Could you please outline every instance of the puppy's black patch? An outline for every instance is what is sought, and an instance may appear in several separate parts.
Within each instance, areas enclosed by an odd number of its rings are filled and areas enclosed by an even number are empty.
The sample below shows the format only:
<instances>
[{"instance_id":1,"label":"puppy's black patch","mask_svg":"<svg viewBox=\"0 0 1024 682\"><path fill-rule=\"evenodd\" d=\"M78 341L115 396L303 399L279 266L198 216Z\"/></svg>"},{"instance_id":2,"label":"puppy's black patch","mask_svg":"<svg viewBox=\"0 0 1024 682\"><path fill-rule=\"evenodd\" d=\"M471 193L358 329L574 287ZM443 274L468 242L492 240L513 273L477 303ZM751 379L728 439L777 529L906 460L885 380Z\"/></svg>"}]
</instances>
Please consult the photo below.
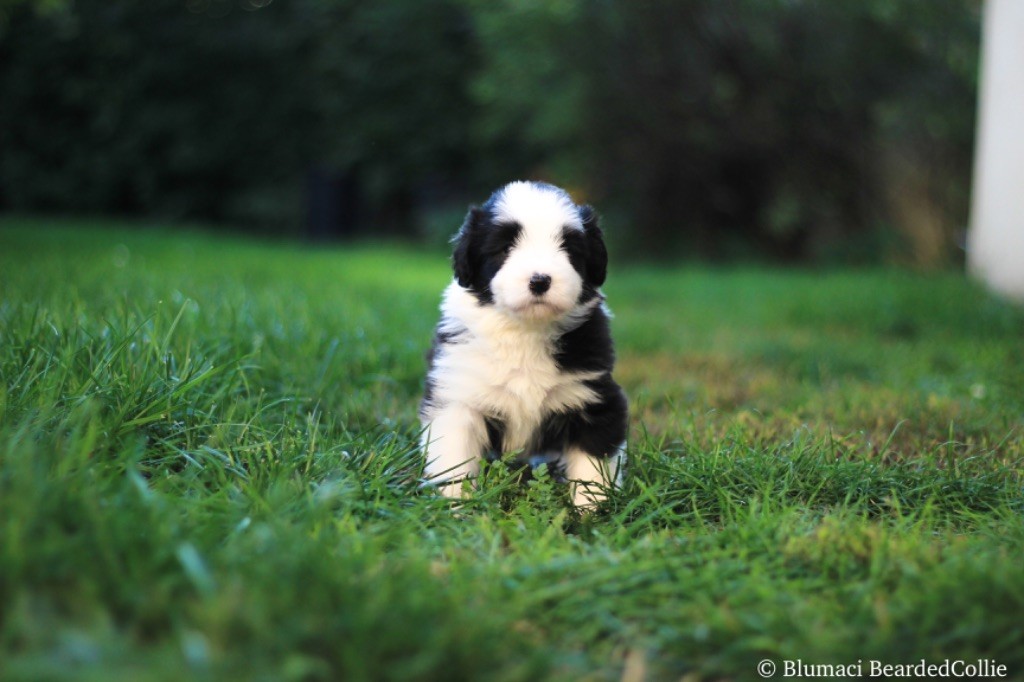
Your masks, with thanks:
<instances>
[{"instance_id":1,"label":"puppy's black patch","mask_svg":"<svg viewBox=\"0 0 1024 682\"><path fill-rule=\"evenodd\" d=\"M517 222L507 222L495 223L491 209L487 203L483 208L472 207L456 237L456 246L453 253L453 268L459 285L469 290L477 299L481 305L493 304L493 293L490 286L491 281L505 262L509 253L519 238L523 227Z\"/></svg>"},{"instance_id":2,"label":"puppy's black patch","mask_svg":"<svg viewBox=\"0 0 1024 682\"><path fill-rule=\"evenodd\" d=\"M610 374L587 384L599 398L595 402L587 404L582 410L553 414L547 417L541 427L535 452L563 452L570 446L577 447L596 457L607 457L615 453L618 447L625 441L628 428L628 411L626 398L620 387L611 379Z\"/></svg>"},{"instance_id":3,"label":"puppy's black patch","mask_svg":"<svg viewBox=\"0 0 1024 682\"><path fill-rule=\"evenodd\" d=\"M578 300L579 303L585 303L598 295L598 288L605 282L607 267L607 253L597 213L589 206L582 206L579 210L583 231L567 226L563 228L561 237L562 249L567 253L571 265L580 275L583 281L583 289Z\"/></svg>"},{"instance_id":4,"label":"puppy's black patch","mask_svg":"<svg viewBox=\"0 0 1024 682\"><path fill-rule=\"evenodd\" d=\"M594 309L582 324L562 335L555 343L554 359L558 368L562 371L570 372L593 371L608 371L614 365L615 355L608 317L600 307Z\"/></svg>"},{"instance_id":5,"label":"puppy's black patch","mask_svg":"<svg viewBox=\"0 0 1024 682\"><path fill-rule=\"evenodd\" d=\"M505 428L504 423L497 419L492 417L485 417L485 425L488 436L488 440L491 457L500 457L503 452L503 445Z\"/></svg>"}]
</instances>

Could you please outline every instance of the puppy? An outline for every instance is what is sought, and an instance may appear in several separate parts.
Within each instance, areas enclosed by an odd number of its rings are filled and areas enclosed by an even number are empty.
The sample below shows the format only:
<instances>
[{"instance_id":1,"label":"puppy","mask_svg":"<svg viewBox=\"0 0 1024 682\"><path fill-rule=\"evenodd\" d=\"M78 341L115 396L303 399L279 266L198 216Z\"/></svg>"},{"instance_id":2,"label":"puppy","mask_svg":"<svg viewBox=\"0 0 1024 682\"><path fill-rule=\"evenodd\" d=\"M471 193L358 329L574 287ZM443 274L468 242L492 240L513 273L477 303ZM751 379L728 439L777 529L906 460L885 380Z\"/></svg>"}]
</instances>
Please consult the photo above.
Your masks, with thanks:
<instances>
[{"instance_id":1,"label":"puppy","mask_svg":"<svg viewBox=\"0 0 1024 682\"><path fill-rule=\"evenodd\" d=\"M606 278L607 252L595 212L588 206L576 206L565 191L544 183L513 182L496 191L483 206L471 208L456 237L453 257L454 280L443 293L441 316L428 357L429 368L420 411L426 480L450 498L462 497L462 482L477 475L482 459L513 453L532 464L547 463L556 477L569 481L574 505L591 508L604 498L604 489L620 483L625 457L627 402L622 390L612 379L614 352L609 327L609 313L599 288Z\"/></svg>"}]
</instances>

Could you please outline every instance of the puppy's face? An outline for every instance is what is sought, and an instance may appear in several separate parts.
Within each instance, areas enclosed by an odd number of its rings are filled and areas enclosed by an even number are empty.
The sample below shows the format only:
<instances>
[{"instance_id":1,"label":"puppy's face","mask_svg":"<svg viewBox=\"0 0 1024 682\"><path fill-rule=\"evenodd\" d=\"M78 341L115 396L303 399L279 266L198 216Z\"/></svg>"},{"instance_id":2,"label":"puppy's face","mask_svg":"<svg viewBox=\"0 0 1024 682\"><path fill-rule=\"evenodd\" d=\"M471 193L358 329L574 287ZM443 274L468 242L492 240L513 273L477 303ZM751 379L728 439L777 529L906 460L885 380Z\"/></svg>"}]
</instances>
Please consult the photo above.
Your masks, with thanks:
<instances>
[{"instance_id":1,"label":"puppy's face","mask_svg":"<svg viewBox=\"0 0 1024 682\"><path fill-rule=\"evenodd\" d=\"M558 319L595 297L605 278L607 255L596 216L590 207L577 207L565 192L549 185L535 183L515 182L497 191L483 207L471 209L456 239L453 264L458 284L473 293L481 305L492 305L505 313L522 319L543 321Z\"/></svg>"}]
</instances>

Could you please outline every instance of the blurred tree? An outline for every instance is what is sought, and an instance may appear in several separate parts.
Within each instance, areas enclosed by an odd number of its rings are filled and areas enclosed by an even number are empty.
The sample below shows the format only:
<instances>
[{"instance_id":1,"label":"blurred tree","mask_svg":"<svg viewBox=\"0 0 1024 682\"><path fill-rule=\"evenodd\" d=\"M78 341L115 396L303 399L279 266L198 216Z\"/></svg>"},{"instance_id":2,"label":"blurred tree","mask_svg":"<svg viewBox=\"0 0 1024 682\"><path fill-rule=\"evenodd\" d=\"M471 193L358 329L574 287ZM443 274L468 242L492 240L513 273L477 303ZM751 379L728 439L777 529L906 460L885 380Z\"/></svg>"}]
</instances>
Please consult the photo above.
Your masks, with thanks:
<instances>
[{"instance_id":1,"label":"blurred tree","mask_svg":"<svg viewBox=\"0 0 1024 682\"><path fill-rule=\"evenodd\" d=\"M224 0L152 0L145 2L77 1L70 10L39 15L25 9L12 15L1 48L4 64L0 77L4 106L0 116L3 152L0 173L7 203L12 207L156 214L171 217L275 222L290 211L277 200L314 144L309 133L313 112L310 103L312 82L295 77L295 67L308 47L309 36L293 3L277 3L256 13L239 11Z\"/></svg>"},{"instance_id":2,"label":"blurred tree","mask_svg":"<svg viewBox=\"0 0 1024 682\"><path fill-rule=\"evenodd\" d=\"M380 4L354 1L160 0L80 0L62 11L36 12L29 2L10 7L0 42L0 99L0 184L3 204L12 208L111 211L224 221L270 229L301 224L306 179L341 176L341 184L361 191L374 227L408 228L414 191L430 183L443 185L459 175L468 154L465 133L472 110L459 84L468 80L468 26L451 3L440 0L409 1Z\"/></svg>"},{"instance_id":3,"label":"blurred tree","mask_svg":"<svg viewBox=\"0 0 1024 682\"><path fill-rule=\"evenodd\" d=\"M451 0L407 0L379 3L356 0L324 0L317 4L320 37L311 67L319 87L315 103L319 118L319 162L339 170L347 183L356 183L368 209L367 219L375 231L408 231L415 219L414 211L420 203L440 200L465 186L472 154L469 128L475 114L466 87L474 64L468 16Z\"/></svg>"},{"instance_id":4,"label":"blurred tree","mask_svg":"<svg viewBox=\"0 0 1024 682\"><path fill-rule=\"evenodd\" d=\"M576 162L586 135L583 126L587 101L588 73L583 56L574 52L586 42L572 33L579 30L580 0L464 0L471 13L481 66L473 75L470 92L481 114L473 121L473 141L477 154L476 172L492 188L515 177L540 174L557 184L578 184L588 178Z\"/></svg>"},{"instance_id":5,"label":"blurred tree","mask_svg":"<svg viewBox=\"0 0 1024 682\"><path fill-rule=\"evenodd\" d=\"M0 1L0 208L105 211L214 220L278 230L301 226L308 210L327 231L360 218L369 231L408 231L426 210L449 205L436 231L453 232L465 204L513 177L541 177L566 186L605 210L621 251L654 256L769 257L782 260L874 260L897 253L918 264L944 263L953 257L966 216L973 133L979 22L977 0L559 0L152 0Z\"/></svg>"},{"instance_id":6,"label":"blurred tree","mask_svg":"<svg viewBox=\"0 0 1024 682\"><path fill-rule=\"evenodd\" d=\"M526 162L585 187L629 222L622 247L650 255L736 256L748 253L788 260L815 258L878 259L880 228L896 222L917 252L934 243L932 262L948 259L966 208L966 175L969 171L977 39L977 8L965 0L910 0L898 4L882 0L622 0L538 2L466 0L474 13L484 62L473 91L485 113L484 129L489 139L517 139L528 152ZM922 216L944 216L946 225L921 227Z\"/></svg>"},{"instance_id":7,"label":"blurred tree","mask_svg":"<svg viewBox=\"0 0 1024 682\"><path fill-rule=\"evenodd\" d=\"M0 0L0 26L5 25L9 16L17 10L28 8L40 13L44 13L53 11L66 9L71 0Z\"/></svg>"}]
</instances>

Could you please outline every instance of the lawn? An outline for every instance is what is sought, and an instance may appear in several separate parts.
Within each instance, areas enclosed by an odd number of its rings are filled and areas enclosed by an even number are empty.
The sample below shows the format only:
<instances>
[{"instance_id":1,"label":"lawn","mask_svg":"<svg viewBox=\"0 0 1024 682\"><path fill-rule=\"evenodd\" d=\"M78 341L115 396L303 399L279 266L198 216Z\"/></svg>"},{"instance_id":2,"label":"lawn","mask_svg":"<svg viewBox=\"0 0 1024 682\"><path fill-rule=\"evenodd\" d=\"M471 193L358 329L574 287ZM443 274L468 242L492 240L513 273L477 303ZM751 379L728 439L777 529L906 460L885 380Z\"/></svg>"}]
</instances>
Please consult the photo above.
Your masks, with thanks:
<instances>
[{"instance_id":1,"label":"lawn","mask_svg":"<svg viewBox=\"0 0 1024 682\"><path fill-rule=\"evenodd\" d=\"M632 402L631 463L624 487L593 515L577 516L561 488L542 476L522 487L500 462L487 470L475 495L459 510L418 487L416 407L440 291L450 278L445 255L392 246L312 247L138 224L5 218L0 223L0 676L5 679L531 680L755 680L757 662L820 664L896 665L989 659L1024 680L1024 311L995 300L956 273L923 275L889 270L835 271L613 265L605 290L615 314L620 379Z\"/></svg>"}]
</instances>

